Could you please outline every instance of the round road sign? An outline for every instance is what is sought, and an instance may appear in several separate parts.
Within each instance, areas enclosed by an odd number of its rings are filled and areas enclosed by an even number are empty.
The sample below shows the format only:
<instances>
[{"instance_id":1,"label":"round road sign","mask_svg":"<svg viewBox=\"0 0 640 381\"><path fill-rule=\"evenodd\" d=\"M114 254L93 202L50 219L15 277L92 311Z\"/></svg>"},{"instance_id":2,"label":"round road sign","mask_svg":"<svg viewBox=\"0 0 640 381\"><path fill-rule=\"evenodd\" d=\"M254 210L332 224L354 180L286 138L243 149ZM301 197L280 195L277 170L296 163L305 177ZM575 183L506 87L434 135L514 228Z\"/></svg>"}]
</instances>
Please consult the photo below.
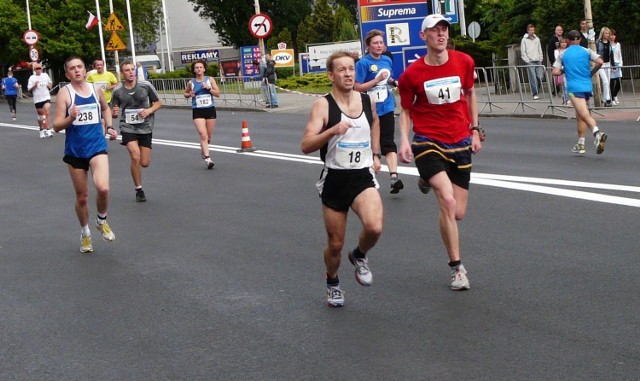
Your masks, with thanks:
<instances>
[{"instance_id":1,"label":"round road sign","mask_svg":"<svg viewBox=\"0 0 640 381\"><path fill-rule=\"evenodd\" d=\"M33 63L39 61L39 52L37 48L33 47L32 46L29 50L29 57Z\"/></svg>"},{"instance_id":2,"label":"round road sign","mask_svg":"<svg viewBox=\"0 0 640 381\"><path fill-rule=\"evenodd\" d=\"M39 38L39 33L34 30L28 30L24 32L23 36L23 40L28 46L32 46L34 45L38 42Z\"/></svg>"},{"instance_id":3,"label":"round road sign","mask_svg":"<svg viewBox=\"0 0 640 381\"><path fill-rule=\"evenodd\" d=\"M470 23L468 27L468 32L469 36L475 39L479 36L481 29L480 25L478 22L474 21Z\"/></svg>"},{"instance_id":4,"label":"round road sign","mask_svg":"<svg viewBox=\"0 0 640 381\"><path fill-rule=\"evenodd\" d=\"M259 38L265 38L269 36L272 32L273 26L272 22L268 15L264 14L257 14L252 16L249 22L249 28L250 32L254 37Z\"/></svg>"}]
</instances>

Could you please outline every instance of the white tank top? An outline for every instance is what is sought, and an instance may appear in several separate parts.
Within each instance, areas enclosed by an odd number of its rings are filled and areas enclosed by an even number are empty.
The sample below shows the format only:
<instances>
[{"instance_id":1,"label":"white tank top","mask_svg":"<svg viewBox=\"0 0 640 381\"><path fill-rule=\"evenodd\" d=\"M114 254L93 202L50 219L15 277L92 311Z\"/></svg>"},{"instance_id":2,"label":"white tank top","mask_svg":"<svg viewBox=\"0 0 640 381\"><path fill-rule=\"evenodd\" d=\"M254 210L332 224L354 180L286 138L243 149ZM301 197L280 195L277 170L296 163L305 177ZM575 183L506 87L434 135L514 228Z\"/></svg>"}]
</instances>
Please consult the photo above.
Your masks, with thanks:
<instances>
[{"instance_id":1,"label":"white tank top","mask_svg":"<svg viewBox=\"0 0 640 381\"><path fill-rule=\"evenodd\" d=\"M371 131L369 123L364 112L357 118L351 118L343 113L341 113L341 120L351 124L353 126L343 135L333 136L327 144L327 153L325 159L325 167L335 169L357 169L368 168L373 165L373 160L371 146Z\"/></svg>"}]
</instances>

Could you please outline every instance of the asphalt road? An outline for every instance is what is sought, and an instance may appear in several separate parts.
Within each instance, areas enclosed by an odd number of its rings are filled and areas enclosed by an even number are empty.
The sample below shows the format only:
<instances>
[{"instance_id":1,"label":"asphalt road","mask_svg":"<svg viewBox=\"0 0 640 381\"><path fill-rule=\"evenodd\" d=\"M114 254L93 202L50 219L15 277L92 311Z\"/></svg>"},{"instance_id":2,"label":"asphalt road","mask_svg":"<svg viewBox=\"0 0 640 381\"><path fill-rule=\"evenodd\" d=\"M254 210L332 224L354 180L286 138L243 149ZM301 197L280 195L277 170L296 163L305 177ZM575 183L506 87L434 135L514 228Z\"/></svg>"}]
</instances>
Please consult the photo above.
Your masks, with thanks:
<instances>
[{"instance_id":1,"label":"asphalt road","mask_svg":"<svg viewBox=\"0 0 640 381\"><path fill-rule=\"evenodd\" d=\"M569 152L576 139L572 120L483 118L488 137L483 150L475 159L468 214L460 224L462 253L471 283L471 291L454 293L448 289L449 271L438 229L436 201L418 192L414 166L400 168L407 188L397 195L390 195L387 172L379 175L385 210L385 232L369 258L375 285L366 289L355 283L352 266L345 260L340 272L347 303L341 310L326 307L322 252L325 239L320 202L313 186L321 170L317 155L303 156L298 149L307 114L221 111L212 144L215 168L209 172L200 160L196 134L188 110L164 109L157 114L152 163L142 174L148 203L136 203L125 148L115 142L110 143L111 187L110 223L117 237L113 243L103 242L94 228L94 254L79 254L79 229L73 208L74 194L62 156L64 135L38 140L33 107L21 104L18 122L11 122L4 107L0 111L0 365L0 380L620 380L640 379L638 241L640 195L638 126L633 122L602 121L601 126L610 136L605 153L597 156L592 144L583 158ZM242 120L247 120L255 153L239 153ZM356 245L359 226L353 215L349 223L346 249Z\"/></svg>"}]
</instances>

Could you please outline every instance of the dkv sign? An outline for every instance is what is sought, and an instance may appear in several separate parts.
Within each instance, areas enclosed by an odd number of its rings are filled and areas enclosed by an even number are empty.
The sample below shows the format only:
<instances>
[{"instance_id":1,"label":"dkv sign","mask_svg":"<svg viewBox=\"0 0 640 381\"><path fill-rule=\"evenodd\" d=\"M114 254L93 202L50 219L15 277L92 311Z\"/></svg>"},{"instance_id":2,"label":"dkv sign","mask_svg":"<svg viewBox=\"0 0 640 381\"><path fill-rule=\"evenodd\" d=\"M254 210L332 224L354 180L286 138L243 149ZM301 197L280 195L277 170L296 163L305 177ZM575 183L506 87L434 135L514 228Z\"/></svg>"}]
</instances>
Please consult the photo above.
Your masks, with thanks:
<instances>
[{"instance_id":1,"label":"dkv sign","mask_svg":"<svg viewBox=\"0 0 640 381\"><path fill-rule=\"evenodd\" d=\"M272 50L271 53L272 58L276 63L276 67L294 67L294 49L279 49L277 50Z\"/></svg>"}]
</instances>

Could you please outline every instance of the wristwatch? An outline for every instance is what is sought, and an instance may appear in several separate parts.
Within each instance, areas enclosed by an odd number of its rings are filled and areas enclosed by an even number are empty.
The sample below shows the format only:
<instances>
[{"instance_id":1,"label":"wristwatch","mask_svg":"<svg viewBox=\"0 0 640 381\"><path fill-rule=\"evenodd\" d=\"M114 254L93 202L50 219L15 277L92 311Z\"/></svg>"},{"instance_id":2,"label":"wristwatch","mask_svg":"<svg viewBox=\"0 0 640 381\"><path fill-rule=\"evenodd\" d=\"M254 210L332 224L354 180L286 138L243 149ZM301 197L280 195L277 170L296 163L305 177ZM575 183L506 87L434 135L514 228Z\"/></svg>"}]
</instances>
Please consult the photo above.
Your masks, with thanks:
<instances>
[{"instance_id":1,"label":"wristwatch","mask_svg":"<svg viewBox=\"0 0 640 381\"><path fill-rule=\"evenodd\" d=\"M478 132L481 143L482 142L486 139L486 135L485 130L478 125L479 126L474 126L470 128L471 131L475 131L474 130Z\"/></svg>"},{"instance_id":2,"label":"wristwatch","mask_svg":"<svg viewBox=\"0 0 640 381\"><path fill-rule=\"evenodd\" d=\"M373 153L373 156L379 158L377 159L381 159L381 155L382 157L381 153Z\"/></svg>"}]
</instances>

